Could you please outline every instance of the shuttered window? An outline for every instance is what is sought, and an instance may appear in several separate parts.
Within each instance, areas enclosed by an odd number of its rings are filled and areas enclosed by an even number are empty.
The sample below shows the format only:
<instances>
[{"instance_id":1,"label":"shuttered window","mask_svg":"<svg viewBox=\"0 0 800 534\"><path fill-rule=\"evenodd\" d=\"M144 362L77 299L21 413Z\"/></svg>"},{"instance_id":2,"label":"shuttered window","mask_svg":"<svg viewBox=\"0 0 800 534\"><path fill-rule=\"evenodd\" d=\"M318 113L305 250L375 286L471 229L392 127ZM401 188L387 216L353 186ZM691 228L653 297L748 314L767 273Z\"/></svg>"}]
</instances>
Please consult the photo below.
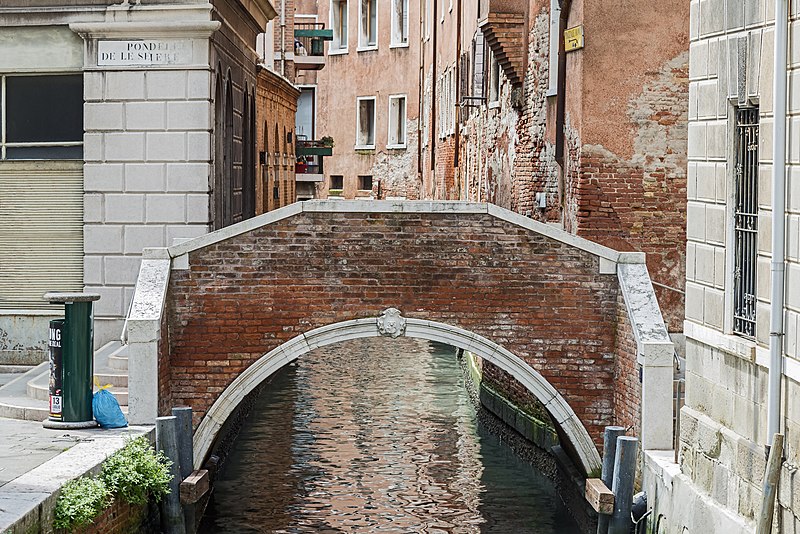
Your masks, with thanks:
<instances>
[{"instance_id":1,"label":"shuttered window","mask_svg":"<svg viewBox=\"0 0 800 534\"><path fill-rule=\"evenodd\" d=\"M54 290L79 291L83 289L83 185L82 162L64 161L37 162L0 162L0 309L54 309L40 298L45 292Z\"/></svg>"}]
</instances>

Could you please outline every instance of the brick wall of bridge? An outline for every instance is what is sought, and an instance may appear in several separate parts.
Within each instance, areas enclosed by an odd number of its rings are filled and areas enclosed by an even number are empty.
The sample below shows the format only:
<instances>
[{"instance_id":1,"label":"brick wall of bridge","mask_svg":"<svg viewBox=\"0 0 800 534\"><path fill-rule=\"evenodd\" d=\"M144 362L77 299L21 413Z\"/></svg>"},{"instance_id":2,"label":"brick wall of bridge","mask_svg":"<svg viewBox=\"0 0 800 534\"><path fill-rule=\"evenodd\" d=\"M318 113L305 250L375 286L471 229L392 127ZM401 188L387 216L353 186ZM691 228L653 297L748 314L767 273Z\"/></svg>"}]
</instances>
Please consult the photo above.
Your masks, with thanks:
<instances>
[{"instance_id":1,"label":"brick wall of bridge","mask_svg":"<svg viewBox=\"0 0 800 534\"><path fill-rule=\"evenodd\" d=\"M616 341L619 293L616 275L599 275L599 261L595 256L488 215L441 213L302 213L190 253L190 269L172 271L164 332L170 356L162 357L160 378L161 410L171 405L192 405L198 422L220 394L246 367L286 340L317 327L354 318L376 316L389 306L398 307L405 316L439 321L477 333L500 344L529 363L559 390L599 444L603 427L614 422L614 397L607 394L614 388Z\"/></svg>"}]
</instances>

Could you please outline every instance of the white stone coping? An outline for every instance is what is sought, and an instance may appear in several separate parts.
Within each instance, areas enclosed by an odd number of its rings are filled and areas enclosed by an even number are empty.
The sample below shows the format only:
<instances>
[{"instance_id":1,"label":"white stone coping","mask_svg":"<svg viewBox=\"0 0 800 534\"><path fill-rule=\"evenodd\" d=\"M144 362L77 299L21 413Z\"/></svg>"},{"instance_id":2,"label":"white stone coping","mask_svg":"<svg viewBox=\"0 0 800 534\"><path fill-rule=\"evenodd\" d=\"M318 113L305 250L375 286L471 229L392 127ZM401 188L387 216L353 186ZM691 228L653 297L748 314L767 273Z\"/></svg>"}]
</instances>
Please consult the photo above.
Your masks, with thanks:
<instances>
[{"instance_id":1,"label":"white stone coping","mask_svg":"<svg viewBox=\"0 0 800 534\"><path fill-rule=\"evenodd\" d=\"M310 200L303 202L298 202L267 213L204 235L169 248L166 256L157 249L145 249L144 257L175 258L233 237L305 212L310 213L444 213L467 214L488 214L502 220L584 251L614 264L645 264L645 253L633 252L620 252L569 233L561 229L532 219L492 204L461 201L355 200ZM611 273L616 271L601 265L602 272Z\"/></svg>"},{"instance_id":2,"label":"white stone coping","mask_svg":"<svg viewBox=\"0 0 800 534\"><path fill-rule=\"evenodd\" d=\"M161 320L165 304L170 273L171 263L170 259L143 259L141 265L129 314L126 320L127 336L129 343L142 343L158 341Z\"/></svg>"},{"instance_id":3,"label":"white stone coping","mask_svg":"<svg viewBox=\"0 0 800 534\"><path fill-rule=\"evenodd\" d=\"M404 326L402 335L413 338L445 343L468 351L496 365L512 375L541 402L576 450L581 467L586 474L598 472L601 466L599 454L585 427L566 401L551 384L528 364L501 346L481 336L451 325L437 322L411 318L403 318ZM321 327L295 337L267 353L241 373L221 394L203 418L194 436L195 467L200 468L208 455L220 429L243 399L270 376L284 366L313 349L349 340L382 336L378 318L372 317L341 322Z\"/></svg>"},{"instance_id":4,"label":"white stone coping","mask_svg":"<svg viewBox=\"0 0 800 534\"><path fill-rule=\"evenodd\" d=\"M40 527L42 532L52 531L53 511L61 487L67 482L87 474L95 474L104 460L126 444L127 440L143 435L149 436L152 442L154 431L153 427L139 427L134 426L123 429L113 430L98 430L79 433L85 438L67 450L39 466L0 487L0 532L38 532Z\"/></svg>"},{"instance_id":5,"label":"white stone coping","mask_svg":"<svg viewBox=\"0 0 800 534\"><path fill-rule=\"evenodd\" d=\"M622 293L637 346L638 362L643 365L654 367L664 367L673 365L674 346L666 329L647 268L645 264L623 264L618 266L617 271L620 289Z\"/></svg>"},{"instance_id":6,"label":"white stone coping","mask_svg":"<svg viewBox=\"0 0 800 534\"><path fill-rule=\"evenodd\" d=\"M172 38L208 38L221 27L221 22L209 20L196 20L182 21L171 18L160 20L148 21L144 20L127 22L93 22L73 23L69 24L70 30L86 38L163 38L167 37ZM185 8L196 10L199 6L185 6ZM157 10L163 12L163 5Z\"/></svg>"}]
</instances>

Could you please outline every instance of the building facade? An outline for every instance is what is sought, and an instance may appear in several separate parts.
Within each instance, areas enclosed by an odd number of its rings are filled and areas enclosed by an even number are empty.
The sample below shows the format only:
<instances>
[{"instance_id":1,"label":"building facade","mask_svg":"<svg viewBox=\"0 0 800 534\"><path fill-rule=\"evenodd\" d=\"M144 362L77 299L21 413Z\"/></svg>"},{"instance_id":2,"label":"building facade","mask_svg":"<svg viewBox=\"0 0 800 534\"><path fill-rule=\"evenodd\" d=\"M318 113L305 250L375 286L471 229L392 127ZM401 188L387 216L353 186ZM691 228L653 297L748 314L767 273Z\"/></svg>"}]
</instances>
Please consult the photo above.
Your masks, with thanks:
<instances>
[{"instance_id":1,"label":"building facade","mask_svg":"<svg viewBox=\"0 0 800 534\"><path fill-rule=\"evenodd\" d=\"M691 30L689 110L686 317L686 405L681 412L679 468L653 457L648 463L648 492L659 492L666 497L657 502L656 519L669 527L663 532L752 532L761 511L766 446L771 443L769 415L774 409L778 429L785 437L773 532L796 532L800 527L800 477L796 468L800 460L800 353L798 349L798 320L800 309L800 195L800 87L795 83L800 73L800 54L797 47L800 6L791 1L785 28L791 39L786 65L775 66L775 2L729 2L691 1ZM773 223L778 223L785 220L784 262L785 289L776 294L783 295L783 330L771 324L773 296L770 263L779 250L772 250ZM786 127L786 172L773 177L774 124L783 122L774 95L782 87L788 89ZM770 332L776 333L780 367L770 364ZM775 404L770 408L770 369L780 378ZM775 87L776 69L786 68L789 84ZM772 220L775 211L782 199L786 206L778 221ZM776 180L785 182L785 196L775 189Z\"/></svg>"},{"instance_id":2,"label":"building facade","mask_svg":"<svg viewBox=\"0 0 800 534\"><path fill-rule=\"evenodd\" d=\"M333 140L332 156L325 160L324 183L320 183L320 196L328 197L384 199L389 198L420 199L418 157L419 121L420 17L418 0L318 0L316 6L318 20L325 22L332 31L326 67L317 74L315 92L317 132Z\"/></svg>"},{"instance_id":3,"label":"building facade","mask_svg":"<svg viewBox=\"0 0 800 534\"><path fill-rule=\"evenodd\" d=\"M423 157L422 167L423 197L488 201L536 219L561 225L564 229L613 248L646 252L650 271L670 332L682 332L688 89L688 6L685 1L651 2L634 10L625 5L594 0L484 0L477 2L426 0L423 10Z\"/></svg>"},{"instance_id":4,"label":"building facade","mask_svg":"<svg viewBox=\"0 0 800 534\"><path fill-rule=\"evenodd\" d=\"M0 231L0 349L5 361L41 361L49 318L62 313L40 300L48 290L91 291L102 295L94 307L96 344L120 337L144 247L162 247L244 219L256 213L255 101L258 76L256 37L277 14L269 1L160 2L110 4L93 0L63 3L10 0L0 5L0 73L4 101L0 174L3 225Z\"/></svg>"}]
</instances>

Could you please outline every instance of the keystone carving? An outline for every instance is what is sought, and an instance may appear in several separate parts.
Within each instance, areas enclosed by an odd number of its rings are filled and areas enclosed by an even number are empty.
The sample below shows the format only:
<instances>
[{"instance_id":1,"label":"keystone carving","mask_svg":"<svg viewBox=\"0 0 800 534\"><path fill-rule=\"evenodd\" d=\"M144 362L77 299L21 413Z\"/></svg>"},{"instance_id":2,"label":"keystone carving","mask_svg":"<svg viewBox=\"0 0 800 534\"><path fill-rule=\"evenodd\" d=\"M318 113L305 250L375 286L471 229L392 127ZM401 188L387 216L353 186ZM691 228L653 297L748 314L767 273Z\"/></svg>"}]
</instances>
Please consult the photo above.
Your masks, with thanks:
<instances>
[{"instance_id":1,"label":"keystone carving","mask_svg":"<svg viewBox=\"0 0 800 534\"><path fill-rule=\"evenodd\" d=\"M377 319L377 326L381 335L396 338L402 335L404 335L406 327L406 318L402 317L400 310L393 308L389 308L382 313Z\"/></svg>"}]
</instances>

